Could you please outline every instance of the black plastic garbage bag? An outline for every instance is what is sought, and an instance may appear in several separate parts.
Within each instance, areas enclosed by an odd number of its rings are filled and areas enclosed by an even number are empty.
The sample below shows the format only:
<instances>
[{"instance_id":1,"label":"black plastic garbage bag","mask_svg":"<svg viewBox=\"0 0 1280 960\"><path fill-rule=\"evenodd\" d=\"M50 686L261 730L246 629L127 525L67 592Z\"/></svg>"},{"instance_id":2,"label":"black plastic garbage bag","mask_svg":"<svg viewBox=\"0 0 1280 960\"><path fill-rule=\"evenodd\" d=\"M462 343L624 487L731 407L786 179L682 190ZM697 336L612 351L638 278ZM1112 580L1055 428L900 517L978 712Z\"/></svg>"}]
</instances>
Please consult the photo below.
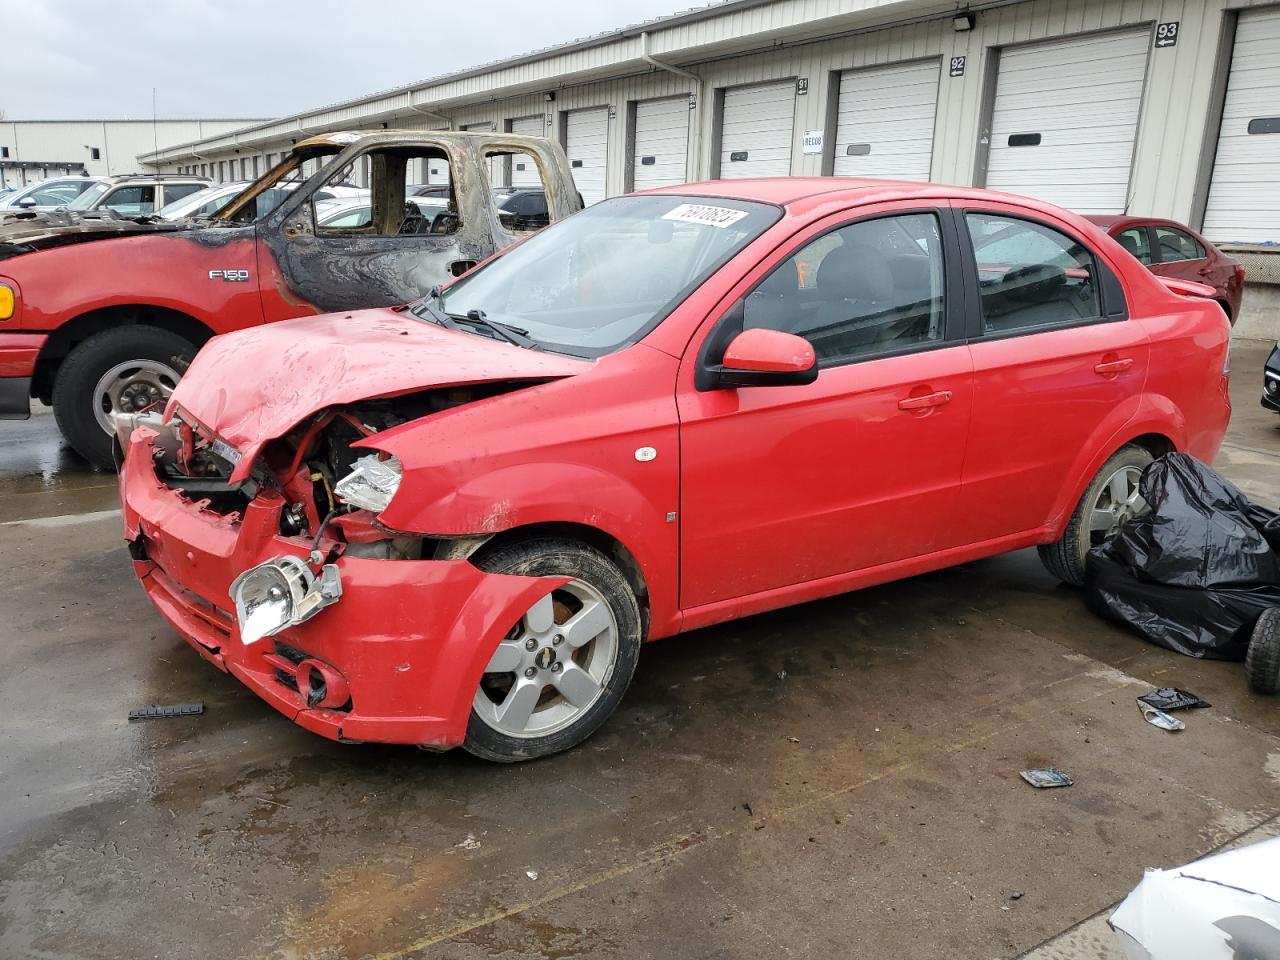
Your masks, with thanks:
<instances>
[{"instance_id":1,"label":"black plastic garbage bag","mask_svg":"<svg viewBox=\"0 0 1280 960\"><path fill-rule=\"evenodd\" d=\"M1151 511L1126 523L1115 537L1089 552L1086 581L1086 601L1094 612L1129 625L1147 640L1192 657L1244 660L1254 623L1265 608L1280 605L1280 520L1276 513L1251 503L1238 489L1200 461L1175 452L1155 460L1143 473L1140 490Z\"/></svg>"}]
</instances>

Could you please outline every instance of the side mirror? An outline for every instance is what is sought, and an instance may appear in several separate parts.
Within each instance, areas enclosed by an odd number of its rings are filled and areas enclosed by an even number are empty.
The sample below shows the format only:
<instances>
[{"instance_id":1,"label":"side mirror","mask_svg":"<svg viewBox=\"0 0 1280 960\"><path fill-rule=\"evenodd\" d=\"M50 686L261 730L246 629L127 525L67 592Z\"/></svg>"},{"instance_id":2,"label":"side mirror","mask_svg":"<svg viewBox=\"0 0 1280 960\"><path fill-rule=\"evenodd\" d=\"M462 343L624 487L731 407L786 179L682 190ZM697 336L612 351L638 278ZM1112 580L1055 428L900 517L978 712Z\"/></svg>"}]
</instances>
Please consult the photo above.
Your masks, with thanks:
<instances>
[{"instance_id":1,"label":"side mirror","mask_svg":"<svg viewBox=\"0 0 1280 960\"><path fill-rule=\"evenodd\" d=\"M717 371L717 386L724 387L802 385L814 382L819 373L814 348L807 340L796 335L771 329L756 328L746 330L736 335L726 348L722 362Z\"/></svg>"},{"instance_id":2,"label":"side mirror","mask_svg":"<svg viewBox=\"0 0 1280 960\"><path fill-rule=\"evenodd\" d=\"M18 208L26 209L34 207L37 205L37 201L31 196L21 198L13 205Z\"/></svg>"}]
</instances>

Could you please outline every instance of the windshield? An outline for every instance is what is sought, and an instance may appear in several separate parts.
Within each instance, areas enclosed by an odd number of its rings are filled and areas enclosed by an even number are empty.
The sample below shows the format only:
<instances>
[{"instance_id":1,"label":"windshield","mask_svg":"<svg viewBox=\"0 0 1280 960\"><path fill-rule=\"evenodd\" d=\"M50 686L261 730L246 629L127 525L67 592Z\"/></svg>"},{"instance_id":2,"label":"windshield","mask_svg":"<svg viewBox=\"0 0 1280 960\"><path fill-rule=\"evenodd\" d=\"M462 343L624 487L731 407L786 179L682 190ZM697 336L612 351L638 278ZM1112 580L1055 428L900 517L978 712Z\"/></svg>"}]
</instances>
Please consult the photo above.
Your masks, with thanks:
<instances>
[{"instance_id":1,"label":"windshield","mask_svg":"<svg viewBox=\"0 0 1280 960\"><path fill-rule=\"evenodd\" d=\"M110 183L100 182L88 188L71 202L67 205L69 209L88 209L94 202L105 194L110 187Z\"/></svg>"},{"instance_id":2,"label":"windshield","mask_svg":"<svg viewBox=\"0 0 1280 960\"><path fill-rule=\"evenodd\" d=\"M721 265L779 219L782 210L767 204L715 198L650 195L617 198L599 203L547 228L449 287L434 305L453 318L464 318L477 309L488 320L524 331L539 347L586 357L610 353L641 338Z\"/></svg>"}]
</instances>

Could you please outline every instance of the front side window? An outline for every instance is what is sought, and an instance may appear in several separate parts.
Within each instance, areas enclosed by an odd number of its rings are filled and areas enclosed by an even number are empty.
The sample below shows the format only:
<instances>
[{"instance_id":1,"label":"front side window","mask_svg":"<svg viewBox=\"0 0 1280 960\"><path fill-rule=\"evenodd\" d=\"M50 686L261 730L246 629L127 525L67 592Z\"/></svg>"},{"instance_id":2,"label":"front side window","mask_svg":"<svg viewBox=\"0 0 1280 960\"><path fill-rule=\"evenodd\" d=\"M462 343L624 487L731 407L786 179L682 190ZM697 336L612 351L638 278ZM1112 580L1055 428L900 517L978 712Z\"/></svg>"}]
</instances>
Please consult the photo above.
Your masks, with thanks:
<instances>
[{"instance_id":1,"label":"front side window","mask_svg":"<svg viewBox=\"0 0 1280 960\"><path fill-rule=\"evenodd\" d=\"M1124 231L1116 235L1115 239L1128 252L1145 265L1149 265L1153 262L1148 232L1145 227L1136 227Z\"/></svg>"},{"instance_id":2,"label":"front side window","mask_svg":"<svg viewBox=\"0 0 1280 960\"><path fill-rule=\"evenodd\" d=\"M1166 227L1155 227L1156 244L1160 254L1160 261L1164 263L1200 259L1205 258L1205 252L1199 243L1188 234L1182 231Z\"/></svg>"},{"instance_id":3,"label":"front side window","mask_svg":"<svg viewBox=\"0 0 1280 960\"><path fill-rule=\"evenodd\" d=\"M769 328L802 336L812 344L819 359L829 363L844 362L941 340L944 333L944 263L938 218L931 213L884 217L851 224L816 238L772 271L744 300L744 328Z\"/></svg>"},{"instance_id":4,"label":"front side window","mask_svg":"<svg viewBox=\"0 0 1280 960\"><path fill-rule=\"evenodd\" d=\"M133 216L152 213L156 209L155 200L155 186L132 185L120 187L108 194L98 206L100 208L113 210L125 216Z\"/></svg>"},{"instance_id":5,"label":"front side window","mask_svg":"<svg viewBox=\"0 0 1280 960\"><path fill-rule=\"evenodd\" d=\"M621 197L601 202L549 226L444 290L438 308L456 319L478 310L489 320L522 330L541 347L580 356L601 356L638 340L723 264L780 218L782 210L769 204L716 198L657 195Z\"/></svg>"},{"instance_id":6,"label":"front side window","mask_svg":"<svg viewBox=\"0 0 1280 960\"><path fill-rule=\"evenodd\" d=\"M429 216L415 204L407 202L411 173L421 159L448 166L448 158L441 147L397 147L373 150L358 156L328 177L324 185L351 187L356 179L369 185L371 205L367 217L351 224L344 218L326 222L324 204L318 191L312 198L314 222L318 236L351 236L382 237L436 235L450 235L458 232L462 225L459 211L451 195L445 207Z\"/></svg>"},{"instance_id":7,"label":"front side window","mask_svg":"<svg viewBox=\"0 0 1280 960\"><path fill-rule=\"evenodd\" d=\"M997 334L1040 327L1080 323L1099 319L1102 315L1099 287L1099 267L1092 253L1076 239L1038 222L991 214L970 212L965 217L974 250L985 333Z\"/></svg>"}]
</instances>

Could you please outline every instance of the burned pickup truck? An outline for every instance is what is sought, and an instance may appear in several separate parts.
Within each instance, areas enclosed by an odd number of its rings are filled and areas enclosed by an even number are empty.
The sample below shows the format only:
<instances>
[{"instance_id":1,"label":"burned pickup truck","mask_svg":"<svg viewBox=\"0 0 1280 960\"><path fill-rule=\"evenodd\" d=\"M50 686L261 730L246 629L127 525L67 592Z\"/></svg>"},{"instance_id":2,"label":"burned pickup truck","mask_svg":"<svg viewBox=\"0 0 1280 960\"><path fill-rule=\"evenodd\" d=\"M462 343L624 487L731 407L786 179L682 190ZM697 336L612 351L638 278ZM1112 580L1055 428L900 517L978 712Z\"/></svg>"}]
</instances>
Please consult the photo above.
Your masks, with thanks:
<instances>
[{"instance_id":1,"label":"burned pickup truck","mask_svg":"<svg viewBox=\"0 0 1280 960\"><path fill-rule=\"evenodd\" d=\"M31 397L52 404L60 430L76 451L100 466L111 466L111 412L161 407L200 345L217 334L300 316L407 303L542 225L575 213L582 205L562 149L548 140L506 134L382 131L375 133L332 133L299 142L285 158L212 218L177 222L69 213L22 213L0 216L0 419L26 419ZM497 207L491 177L514 163L538 171L547 202L545 216L523 219ZM357 176L371 189L368 214L326 224L322 199L326 186ZM449 166L451 190L438 209L406 201L406 187L425 163ZM264 365L283 358L263 357Z\"/></svg>"}]
</instances>

